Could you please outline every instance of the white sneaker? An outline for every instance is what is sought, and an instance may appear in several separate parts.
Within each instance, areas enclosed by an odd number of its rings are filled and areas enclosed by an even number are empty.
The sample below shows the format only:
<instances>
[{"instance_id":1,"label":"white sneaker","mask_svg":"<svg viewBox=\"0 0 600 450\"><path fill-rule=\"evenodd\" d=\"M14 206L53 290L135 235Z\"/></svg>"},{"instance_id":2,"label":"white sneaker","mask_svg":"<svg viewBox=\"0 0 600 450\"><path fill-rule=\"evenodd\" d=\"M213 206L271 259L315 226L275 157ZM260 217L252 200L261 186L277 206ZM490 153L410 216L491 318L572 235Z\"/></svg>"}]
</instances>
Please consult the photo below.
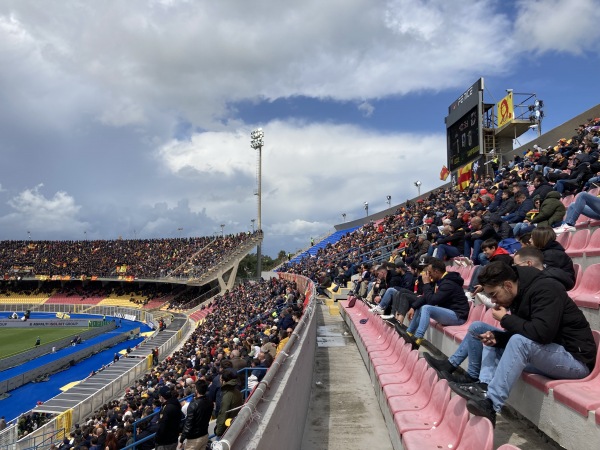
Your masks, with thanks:
<instances>
[{"instance_id":1,"label":"white sneaker","mask_svg":"<svg viewBox=\"0 0 600 450\"><path fill-rule=\"evenodd\" d=\"M389 320L394 318L394 315L390 314L391 315L381 315L381 318L384 320Z\"/></svg>"},{"instance_id":2,"label":"white sneaker","mask_svg":"<svg viewBox=\"0 0 600 450\"><path fill-rule=\"evenodd\" d=\"M370 311L375 314L382 315L384 312L384 310L378 306L377 306Z\"/></svg>"},{"instance_id":3,"label":"white sneaker","mask_svg":"<svg viewBox=\"0 0 600 450\"><path fill-rule=\"evenodd\" d=\"M556 234L560 234L566 232L575 232L576 230L576 228L566 223L565 223L561 225L560 226L553 229Z\"/></svg>"},{"instance_id":4,"label":"white sneaker","mask_svg":"<svg viewBox=\"0 0 600 450\"><path fill-rule=\"evenodd\" d=\"M475 294L475 299L477 299L480 303L484 305L488 308L493 308L497 305L492 301L492 299L483 293L479 293Z\"/></svg>"}]
</instances>

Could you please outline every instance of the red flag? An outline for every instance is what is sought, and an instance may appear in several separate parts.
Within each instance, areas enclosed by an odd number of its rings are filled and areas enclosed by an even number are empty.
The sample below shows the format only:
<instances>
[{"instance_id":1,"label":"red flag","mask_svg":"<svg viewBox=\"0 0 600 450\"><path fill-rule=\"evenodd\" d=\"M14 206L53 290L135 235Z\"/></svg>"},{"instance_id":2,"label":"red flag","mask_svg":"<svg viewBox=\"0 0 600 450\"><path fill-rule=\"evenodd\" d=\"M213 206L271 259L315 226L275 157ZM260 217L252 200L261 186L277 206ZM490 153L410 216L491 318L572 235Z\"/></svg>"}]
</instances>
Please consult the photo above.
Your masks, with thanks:
<instances>
[{"instance_id":1,"label":"red flag","mask_svg":"<svg viewBox=\"0 0 600 450\"><path fill-rule=\"evenodd\" d=\"M440 175L440 180L445 181L448 177L450 173L449 169L444 165L441 170Z\"/></svg>"}]
</instances>

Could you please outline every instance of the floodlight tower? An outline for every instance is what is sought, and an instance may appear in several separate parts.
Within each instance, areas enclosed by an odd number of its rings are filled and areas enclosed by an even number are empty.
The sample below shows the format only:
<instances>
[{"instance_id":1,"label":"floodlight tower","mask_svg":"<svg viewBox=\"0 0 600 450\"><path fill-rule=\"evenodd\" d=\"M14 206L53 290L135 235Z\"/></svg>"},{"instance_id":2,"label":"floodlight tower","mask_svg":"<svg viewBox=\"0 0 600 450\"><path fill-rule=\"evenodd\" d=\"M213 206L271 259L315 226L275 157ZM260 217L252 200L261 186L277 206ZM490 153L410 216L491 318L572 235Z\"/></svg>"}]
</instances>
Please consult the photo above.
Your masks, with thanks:
<instances>
[{"instance_id":1,"label":"floodlight tower","mask_svg":"<svg viewBox=\"0 0 600 450\"><path fill-rule=\"evenodd\" d=\"M257 177L257 230L262 233L261 220L261 206L262 162L262 147L265 145L263 140L264 136L263 128L259 128L251 132L251 148L258 150ZM262 268L262 256L261 241L257 245L257 278L261 278Z\"/></svg>"}]
</instances>

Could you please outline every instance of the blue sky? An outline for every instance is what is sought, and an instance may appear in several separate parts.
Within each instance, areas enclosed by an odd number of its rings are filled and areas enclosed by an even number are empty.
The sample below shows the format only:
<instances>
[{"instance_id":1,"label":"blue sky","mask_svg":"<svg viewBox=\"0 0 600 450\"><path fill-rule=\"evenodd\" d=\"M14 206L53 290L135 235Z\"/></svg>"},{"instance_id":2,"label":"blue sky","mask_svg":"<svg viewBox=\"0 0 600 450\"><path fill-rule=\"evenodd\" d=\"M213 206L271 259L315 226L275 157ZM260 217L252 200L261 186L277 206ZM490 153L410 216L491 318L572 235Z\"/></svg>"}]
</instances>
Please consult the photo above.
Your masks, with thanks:
<instances>
[{"instance_id":1,"label":"blue sky","mask_svg":"<svg viewBox=\"0 0 600 450\"><path fill-rule=\"evenodd\" d=\"M279 250L293 251L306 247L311 237L326 235L346 212L348 221L363 216L363 202L368 200L371 213L385 208L386 194L395 204L415 195L414 180L422 180L424 190L435 188L446 156L444 117L450 104L481 75L486 79L486 101L498 101L509 87L516 92L535 92L545 103L544 131L550 129L600 102L596 85L599 67L600 0L465 0L457 3L443 0L347 0L283 2L139 0L94 2L9 0L0 3L0 92L3 103L0 114L0 239L32 239L141 238L212 235L225 223L225 233L248 231L256 214L256 152L249 147L250 130L264 128L262 219L266 253L274 257ZM534 131L519 138L521 145L534 137Z\"/></svg>"}]
</instances>

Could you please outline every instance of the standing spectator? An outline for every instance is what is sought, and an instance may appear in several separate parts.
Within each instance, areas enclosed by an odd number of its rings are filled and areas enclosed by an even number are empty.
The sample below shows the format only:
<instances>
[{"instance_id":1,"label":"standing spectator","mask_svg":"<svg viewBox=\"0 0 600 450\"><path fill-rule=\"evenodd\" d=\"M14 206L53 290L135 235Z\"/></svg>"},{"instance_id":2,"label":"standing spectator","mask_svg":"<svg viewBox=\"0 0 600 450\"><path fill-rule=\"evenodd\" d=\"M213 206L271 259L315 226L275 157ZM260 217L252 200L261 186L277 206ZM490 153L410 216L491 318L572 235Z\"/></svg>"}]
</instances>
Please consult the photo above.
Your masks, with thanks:
<instances>
[{"instance_id":1,"label":"standing spectator","mask_svg":"<svg viewBox=\"0 0 600 450\"><path fill-rule=\"evenodd\" d=\"M243 402L243 397L237 386L237 376L231 371L224 371L221 376L222 401L219 414L216 419L215 434L220 437L224 434L229 425L227 422L228 419L232 419L236 417Z\"/></svg>"},{"instance_id":2,"label":"standing spectator","mask_svg":"<svg viewBox=\"0 0 600 450\"><path fill-rule=\"evenodd\" d=\"M179 447L188 450L204 450L208 442L208 428L213 408L212 402L206 396L208 385L205 380L200 379L195 383L196 393L194 398L187 408L187 414L183 430L179 439L180 444Z\"/></svg>"},{"instance_id":3,"label":"standing spectator","mask_svg":"<svg viewBox=\"0 0 600 450\"><path fill-rule=\"evenodd\" d=\"M163 405L160 411L158 423L158 427L155 438L156 450L176 450L179 434L179 428L182 417L181 406L177 398L173 397L171 389L166 386L162 386L159 391L159 398Z\"/></svg>"},{"instance_id":4,"label":"standing spectator","mask_svg":"<svg viewBox=\"0 0 600 450\"><path fill-rule=\"evenodd\" d=\"M0 417L0 430L4 430L6 428L7 424L5 418L5 416L1 416L3 417Z\"/></svg>"}]
</instances>

